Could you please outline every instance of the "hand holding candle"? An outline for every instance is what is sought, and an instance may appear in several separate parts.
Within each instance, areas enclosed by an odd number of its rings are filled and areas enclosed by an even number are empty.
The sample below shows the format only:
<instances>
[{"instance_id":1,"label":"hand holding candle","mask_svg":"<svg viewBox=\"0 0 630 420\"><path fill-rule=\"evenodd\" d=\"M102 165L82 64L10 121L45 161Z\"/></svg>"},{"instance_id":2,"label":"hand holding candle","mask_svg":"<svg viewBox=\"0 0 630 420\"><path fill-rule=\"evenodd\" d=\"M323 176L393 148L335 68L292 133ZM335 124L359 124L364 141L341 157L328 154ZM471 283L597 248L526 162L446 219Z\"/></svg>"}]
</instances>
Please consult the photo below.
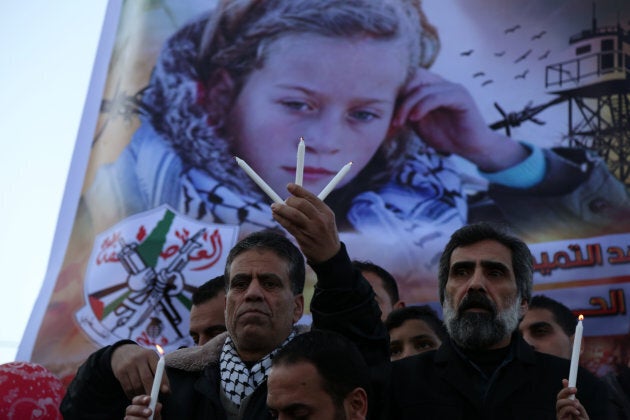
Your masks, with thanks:
<instances>
[{"instance_id":1,"label":"hand holding candle","mask_svg":"<svg viewBox=\"0 0 630 420\"><path fill-rule=\"evenodd\" d=\"M158 399L159 391L161 384L165 365L165 361L163 356L164 352L162 348L158 345L155 345L160 355L160 357L157 365L153 383L150 398L151 396L149 408L153 411L149 419L152 420L154 416L154 414Z\"/></svg>"},{"instance_id":2,"label":"hand holding candle","mask_svg":"<svg viewBox=\"0 0 630 420\"><path fill-rule=\"evenodd\" d=\"M278 194L254 171L246 162L239 158L235 157L236 162L261 189L275 202L280 204L284 204L284 202Z\"/></svg>"},{"instance_id":3,"label":"hand holding candle","mask_svg":"<svg viewBox=\"0 0 630 420\"><path fill-rule=\"evenodd\" d=\"M296 172L295 179L295 184L302 186L303 184L304 162L305 156L305 143L303 137L300 137L297 154Z\"/></svg>"},{"instance_id":4,"label":"hand holding candle","mask_svg":"<svg viewBox=\"0 0 630 420\"><path fill-rule=\"evenodd\" d=\"M579 315L578 319L579 319L575 330L571 360L568 382L568 387L575 387L576 385L580 354L581 344L583 333L583 315ZM575 395L572 395L568 398L575 399Z\"/></svg>"},{"instance_id":5,"label":"hand holding candle","mask_svg":"<svg viewBox=\"0 0 630 420\"><path fill-rule=\"evenodd\" d=\"M352 162L349 162L340 169L340 170L318 195L318 198L323 201L332 191L341 180L348 172L351 168Z\"/></svg>"}]
</instances>

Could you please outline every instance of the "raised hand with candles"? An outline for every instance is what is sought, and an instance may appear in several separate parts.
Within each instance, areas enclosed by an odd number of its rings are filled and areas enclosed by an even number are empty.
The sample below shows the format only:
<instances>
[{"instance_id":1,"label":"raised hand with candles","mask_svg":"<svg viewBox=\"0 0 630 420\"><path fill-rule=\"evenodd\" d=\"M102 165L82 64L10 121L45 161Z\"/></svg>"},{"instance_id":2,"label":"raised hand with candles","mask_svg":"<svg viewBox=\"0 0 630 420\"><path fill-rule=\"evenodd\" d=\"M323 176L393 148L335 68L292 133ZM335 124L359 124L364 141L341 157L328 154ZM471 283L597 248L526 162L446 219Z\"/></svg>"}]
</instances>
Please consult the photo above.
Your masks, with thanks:
<instances>
[{"instance_id":1,"label":"raised hand with candles","mask_svg":"<svg viewBox=\"0 0 630 420\"><path fill-rule=\"evenodd\" d=\"M289 184L287 188L291 195L286 201L284 205L272 204L273 217L276 221L295 237L302 251L310 262L320 263L329 259L337 253L341 246L334 213L326 204L304 188L294 184Z\"/></svg>"}]
</instances>

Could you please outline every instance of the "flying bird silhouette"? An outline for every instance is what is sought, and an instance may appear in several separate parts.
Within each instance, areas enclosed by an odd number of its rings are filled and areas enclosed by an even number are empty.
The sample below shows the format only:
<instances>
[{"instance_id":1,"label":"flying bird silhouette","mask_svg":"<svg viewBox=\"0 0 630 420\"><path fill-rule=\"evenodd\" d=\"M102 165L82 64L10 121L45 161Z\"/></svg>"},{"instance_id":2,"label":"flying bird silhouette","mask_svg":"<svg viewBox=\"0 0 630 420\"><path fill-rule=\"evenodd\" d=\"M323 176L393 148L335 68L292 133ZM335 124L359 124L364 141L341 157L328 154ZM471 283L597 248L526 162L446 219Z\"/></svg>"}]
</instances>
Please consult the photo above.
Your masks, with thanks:
<instances>
[{"instance_id":1,"label":"flying bird silhouette","mask_svg":"<svg viewBox=\"0 0 630 420\"><path fill-rule=\"evenodd\" d=\"M514 79L525 79L528 73L529 73L529 69L526 69L524 72L515 76Z\"/></svg>"},{"instance_id":2,"label":"flying bird silhouette","mask_svg":"<svg viewBox=\"0 0 630 420\"><path fill-rule=\"evenodd\" d=\"M531 54L532 50L530 49L527 51L522 55L515 60L514 63L518 63L524 60Z\"/></svg>"},{"instance_id":3,"label":"flying bird silhouette","mask_svg":"<svg viewBox=\"0 0 630 420\"><path fill-rule=\"evenodd\" d=\"M497 57L503 57L501 56L505 55L505 51L500 51L502 52L496 52L493 54Z\"/></svg>"},{"instance_id":4,"label":"flying bird silhouette","mask_svg":"<svg viewBox=\"0 0 630 420\"><path fill-rule=\"evenodd\" d=\"M538 57L538 60L542 60L547 58L549 56L550 52L550 50L546 50L542 55Z\"/></svg>"},{"instance_id":5,"label":"flying bird silhouette","mask_svg":"<svg viewBox=\"0 0 630 420\"><path fill-rule=\"evenodd\" d=\"M518 24L514 26L509 28L506 28L504 31L505 34L512 33L521 28L522 27Z\"/></svg>"},{"instance_id":6,"label":"flying bird silhouette","mask_svg":"<svg viewBox=\"0 0 630 420\"><path fill-rule=\"evenodd\" d=\"M493 83L493 81L494 80L490 79L485 81L481 84L482 87L487 85Z\"/></svg>"},{"instance_id":7,"label":"flying bird silhouette","mask_svg":"<svg viewBox=\"0 0 630 420\"><path fill-rule=\"evenodd\" d=\"M473 49L469 49L471 50L464 51L459 54L462 56L470 56L474 51Z\"/></svg>"},{"instance_id":8,"label":"flying bird silhouette","mask_svg":"<svg viewBox=\"0 0 630 420\"><path fill-rule=\"evenodd\" d=\"M531 40L535 40L540 39L546 34L546 31L544 30L540 32L539 33L532 36Z\"/></svg>"},{"instance_id":9,"label":"flying bird silhouette","mask_svg":"<svg viewBox=\"0 0 630 420\"><path fill-rule=\"evenodd\" d=\"M479 72L477 72L473 74L473 78L475 78L480 77L485 75L485 72L481 71Z\"/></svg>"}]
</instances>

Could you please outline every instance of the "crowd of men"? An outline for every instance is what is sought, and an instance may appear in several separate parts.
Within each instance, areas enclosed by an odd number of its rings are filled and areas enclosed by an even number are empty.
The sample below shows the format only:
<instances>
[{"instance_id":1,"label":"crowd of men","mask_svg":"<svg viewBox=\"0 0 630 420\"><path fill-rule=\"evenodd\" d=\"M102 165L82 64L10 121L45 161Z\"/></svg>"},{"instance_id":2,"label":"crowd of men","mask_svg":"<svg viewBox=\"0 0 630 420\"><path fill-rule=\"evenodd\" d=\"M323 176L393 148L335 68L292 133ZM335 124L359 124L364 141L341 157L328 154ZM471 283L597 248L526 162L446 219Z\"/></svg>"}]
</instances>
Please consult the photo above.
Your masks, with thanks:
<instances>
[{"instance_id":1,"label":"crowd of men","mask_svg":"<svg viewBox=\"0 0 630 420\"><path fill-rule=\"evenodd\" d=\"M566 386L575 320L571 315L558 315L542 303L551 299L532 296L532 257L525 243L494 224L480 223L467 225L453 234L442 255L438 275L442 320L430 306L406 306L399 296L395 280L385 270L369 262L352 261L338 235L333 211L313 194L292 183L285 204L272 204L273 215L298 245L280 232L260 231L240 240L229 253L224 275L201 287L195 295L189 332L199 346L175 351L166 356L166 371L155 413L148 407L157 357L154 352L125 340L96 351L80 368L61 406L65 418L124 418L249 419L554 419L614 419L606 386L586 369L579 369L577 388ZM296 324L304 312L305 259L318 277L311 304L312 324L309 331Z\"/></svg>"}]
</instances>

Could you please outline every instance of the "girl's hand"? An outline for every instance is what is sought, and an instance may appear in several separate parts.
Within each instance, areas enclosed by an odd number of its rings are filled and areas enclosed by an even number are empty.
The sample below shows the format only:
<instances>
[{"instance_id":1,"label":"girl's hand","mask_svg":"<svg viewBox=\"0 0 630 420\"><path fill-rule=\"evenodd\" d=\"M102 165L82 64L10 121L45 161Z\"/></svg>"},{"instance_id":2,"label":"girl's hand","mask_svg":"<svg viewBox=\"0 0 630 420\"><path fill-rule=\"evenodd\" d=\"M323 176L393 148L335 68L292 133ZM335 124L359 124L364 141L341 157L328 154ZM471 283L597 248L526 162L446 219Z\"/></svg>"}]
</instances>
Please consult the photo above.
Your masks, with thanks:
<instances>
[{"instance_id":1,"label":"girl's hand","mask_svg":"<svg viewBox=\"0 0 630 420\"><path fill-rule=\"evenodd\" d=\"M425 143L442 153L456 154L472 162L481 170L487 172L496 172L518 164L529 156L526 148L512 139L497 133L490 129L483 119L470 93L461 85L448 81L425 69L419 69L403 91L402 101L392 121L393 129L407 125L413 129Z\"/></svg>"}]
</instances>

